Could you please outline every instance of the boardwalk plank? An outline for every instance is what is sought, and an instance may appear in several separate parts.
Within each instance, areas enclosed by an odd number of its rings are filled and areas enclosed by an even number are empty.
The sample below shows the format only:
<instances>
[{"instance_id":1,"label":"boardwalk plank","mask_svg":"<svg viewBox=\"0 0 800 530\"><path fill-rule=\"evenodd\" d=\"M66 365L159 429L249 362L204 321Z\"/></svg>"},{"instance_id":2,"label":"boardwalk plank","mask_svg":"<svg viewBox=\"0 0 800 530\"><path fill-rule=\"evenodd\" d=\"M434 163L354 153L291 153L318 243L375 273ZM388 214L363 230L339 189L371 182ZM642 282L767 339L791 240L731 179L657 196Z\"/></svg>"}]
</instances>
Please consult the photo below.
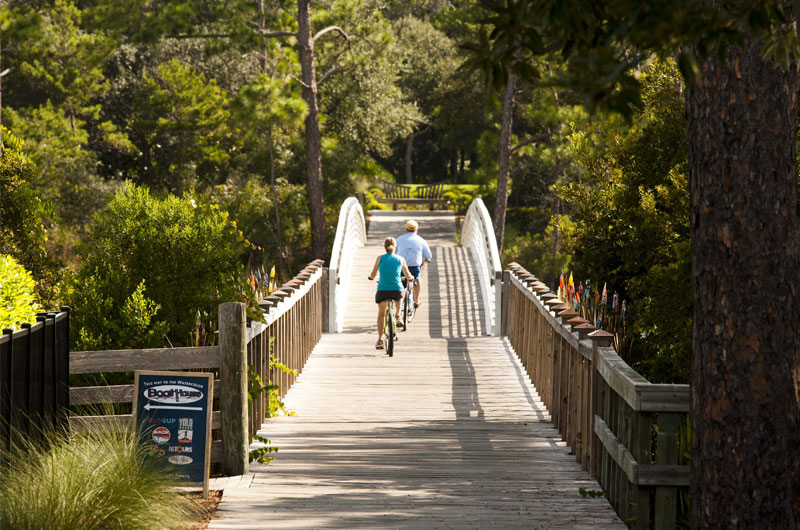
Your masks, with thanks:
<instances>
[{"instance_id":1,"label":"boardwalk plank","mask_svg":"<svg viewBox=\"0 0 800 530\"><path fill-rule=\"evenodd\" d=\"M550 421L550 415L506 339L488 337L476 271L467 251L455 246L455 220L448 212L414 212L422 236L428 238L435 261L424 271L423 303L409 330L400 332L393 359L374 349L376 330L375 283L366 279L386 235L398 235L408 212L373 212L369 220L369 244L357 251L342 335L324 335L284 402L297 416L273 418L258 432L280 447L273 464L250 467L253 477L249 487L226 488L219 510L223 517L212 521L209 528L500 528L551 529L626 528L603 498L581 498L578 489L599 490L598 483L580 468Z\"/></svg>"}]
</instances>

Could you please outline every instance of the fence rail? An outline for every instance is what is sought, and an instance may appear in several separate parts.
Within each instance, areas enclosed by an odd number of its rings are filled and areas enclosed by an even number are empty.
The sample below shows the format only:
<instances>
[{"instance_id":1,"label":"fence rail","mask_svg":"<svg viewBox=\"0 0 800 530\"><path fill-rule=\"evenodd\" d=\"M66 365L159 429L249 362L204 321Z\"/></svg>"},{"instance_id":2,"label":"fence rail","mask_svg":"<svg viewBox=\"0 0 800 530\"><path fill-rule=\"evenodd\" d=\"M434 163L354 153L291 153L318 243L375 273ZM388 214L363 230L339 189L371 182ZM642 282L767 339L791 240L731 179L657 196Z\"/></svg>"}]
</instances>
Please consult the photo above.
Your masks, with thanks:
<instances>
[{"instance_id":1,"label":"fence rail","mask_svg":"<svg viewBox=\"0 0 800 530\"><path fill-rule=\"evenodd\" d=\"M289 281L259 303L265 322L246 321L244 304L228 303L220 305L219 345L202 347L72 352L68 370L73 374L129 372L142 369L157 370L201 370L217 372L219 376L214 382L215 405L212 415L212 462L220 462L225 473L236 475L247 472L249 435L260 427L268 412L269 398L265 393L257 394L248 407L248 377L258 376L264 383L271 381L279 385L280 394L284 395L297 378L271 366L270 358L299 373L322 334L323 302L322 260L315 260ZM133 384L123 385L79 387L68 389L72 405L91 405L132 402L134 389ZM70 418L70 426L78 431L113 425L132 427L130 414L84 416L75 415Z\"/></svg>"},{"instance_id":2,"label":"fence rail","mask_svg":"<svg viewBox=\"0 0 800 530\"><path fill-rule=\"evenodd\" d=\"M356 197L350 197L342 203L328 271L328 281L329 285L328 302L329 306L327 331L331 333L341 333L343 325L343 315L349 291L352 265L356 249L367 244L367 233L364 212Z\"/></svg>"},{"instance_id":3,"label":"fence rail","mask_svg":"<svg viewBox=\"0 0 800 530\"><path fill-rule=\"evenodd\" d=\"M68 409L69 317L68 308L64 307L60 312L40 313L35 324L23 324L21 330L4 329L0 339L0 449L5 450L13 443L26 439L36 439L46 432L65 424Z\"/></svg>"},{"instance_id":4,"label":"fence rail","mask_svg":"<svg viewBox=\"0 0 800 530\"><path fill-rule=\"evenodd\" d=\"M678 465L680 428L689 411L689 385L652 384L625 363L611 346L612 334L596 329L567 306L543 283L516 263L503 273L504 283L502 331L514 348L551 414L552 420L584 469L590 471L605 491L609 501L623 520L635 523L636 528L675 528L678 511L678 490L689 485L689 465Z\"/></svg>"},{"instance_id":5,"label":"fence rail","mask_svg":"<svg viewBox=\"0 0 800 530\"><path fill-rule=\"evenodd\" d=\"M472 202L465 216L461 231L461 246L469 249L479 270L479 280L486 307L485 315L487 328L494 335L500 335L501 312L502 302L502 269L496 241L490 216L481 198L476 198Z\"/></svg>"}]
</instances>

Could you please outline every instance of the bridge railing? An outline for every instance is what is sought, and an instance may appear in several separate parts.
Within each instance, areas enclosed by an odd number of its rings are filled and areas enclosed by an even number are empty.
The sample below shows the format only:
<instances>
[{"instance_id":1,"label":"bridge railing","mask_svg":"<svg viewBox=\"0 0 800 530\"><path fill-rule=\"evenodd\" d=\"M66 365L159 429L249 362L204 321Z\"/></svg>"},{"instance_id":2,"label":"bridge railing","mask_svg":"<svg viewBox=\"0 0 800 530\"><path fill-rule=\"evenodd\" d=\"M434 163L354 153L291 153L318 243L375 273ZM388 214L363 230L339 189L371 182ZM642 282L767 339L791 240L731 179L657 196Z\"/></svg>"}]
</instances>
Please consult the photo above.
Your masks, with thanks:
<instances>
[{"instance_id":1,"label":"bridge railing","mask_svg":"<svg viewBox=\"0 0 800 530\"><path fill-rule=\"evenodd\" d=\"M517 264L511 264L504 274L505 286L502 330L515 350L550 413L553 422L585 471L589 470L603 488L609 501L624 521L636 521L636 528L675 528L678 511L679 487L685 491L689 483L689 466L679 464L679 432L689 410L689 385L652 384L625 363L611 346L612 335L587 323L566 305L544 284Z\"/></svg>"},{"instance_id":2,"label":"bridge railing","mask_svg":"<svg viewBox=\"0 0 800 530\"><path fill-rule=\"evenodd\" d=\"M502 268L491 219L483 202L480 198L476 198L472 202L465 216L461 230L461 246L469 249L478 268L479 283L486 306L485 316L487 329L494 335L500 335L500 321L502 297Z\"/></svg>"},{"instance_id":3,"label":"bridge railing","mask_svg":"<svg viewBox=\"0 0 800 530\"><path fill-rule=\"evenodd\" d=\"M225 303L220 305L218 344L212 346L72 352L69 361L69 374L105 374L143 370L163 370L174 371L197 370L216 372L219 377L214 380L214 404L212 414L212 436L211 461L220 463L225 474L238 475L247 471L249 460L249 433L257 432L268 413L269 397L264 391L248 399L248 379L257 376L266 384L270 381L279 385L279 394L283 397L298 377L278 369L270 359L300 373L311 352L321 337L323 330L324 298L322 275L322 260L315 260L293 278L259 303L265 322L247 321L244 303ZM74 415L70 417L70 426L78 431L106 427L111 424L124 428L132 427L131 414L115 414L109 405L131 403L134 391L133 384L70 387L69 398L71 406L100 407L100 412L113 412L108 415Z\"/></svg>"},{"instance_id":4,"label":"bridge railing","mask_svg":"<svg viewBox=\"0 0 800 530\"><path fill-rule=\"evenodd\" d=\"M339 218L328 270L328 332L335 333L341 333L342 329L344 312L350 287L351 270L356 249L367 244L367 236L364 212L358 200L353 196L344 201L341 207Z\"/></svg>"}]
</instances>

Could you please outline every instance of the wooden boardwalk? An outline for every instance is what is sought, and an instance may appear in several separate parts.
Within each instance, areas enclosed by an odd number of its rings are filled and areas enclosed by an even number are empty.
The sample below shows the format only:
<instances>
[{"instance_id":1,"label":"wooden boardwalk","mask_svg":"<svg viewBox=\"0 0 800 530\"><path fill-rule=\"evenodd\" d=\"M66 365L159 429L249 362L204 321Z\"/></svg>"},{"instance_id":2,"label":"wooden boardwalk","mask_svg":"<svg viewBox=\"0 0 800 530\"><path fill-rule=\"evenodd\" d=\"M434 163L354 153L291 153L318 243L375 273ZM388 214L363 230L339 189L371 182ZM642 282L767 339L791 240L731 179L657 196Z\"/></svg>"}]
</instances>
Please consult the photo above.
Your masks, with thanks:
<instances>
[{"instance_id":1,"label":"wooden boardwalk","mask_svg":"<svg viewBox=\"0 0 800 530\"><path fill-rule=\"evenodd\" d=\"M518 528L535 529L626 528L604 498L582 498L578 489L599 490L597 482L581 469L549 421L549 416L507 340L488 336L474 267L466 250L455 246L455 221L451 214L436 212L374 212L369 222L369 245L357 251L343 334L324 336L285 401L296 416L271 419L258 434L270 438L280 449L273 464L251 467L251 475L230 482L219 508L222 518L213 520L208 528ZM406 215L415 216L435 258L424 274L423 304L409 331L401 333L392 359L376 349L374 283L366 279L386 235L400 235Z\"/></svg>"}]
</instances>

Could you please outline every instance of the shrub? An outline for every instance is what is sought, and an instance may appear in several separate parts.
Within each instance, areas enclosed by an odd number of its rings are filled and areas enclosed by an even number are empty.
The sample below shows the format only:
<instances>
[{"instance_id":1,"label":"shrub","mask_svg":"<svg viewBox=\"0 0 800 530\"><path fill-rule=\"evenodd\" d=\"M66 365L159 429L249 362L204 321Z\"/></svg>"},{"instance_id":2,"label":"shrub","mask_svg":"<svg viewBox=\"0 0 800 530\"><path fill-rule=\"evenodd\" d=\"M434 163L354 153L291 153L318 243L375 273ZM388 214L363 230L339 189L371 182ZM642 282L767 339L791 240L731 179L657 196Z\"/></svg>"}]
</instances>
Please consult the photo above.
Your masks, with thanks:
<instances>
[{"instance_id":1,"label":"shrub","mask_svg":"<svg viewBox=\"0 0 800 530\"><path fill-rule=\"evenodd\" d=\"M454 210L461 215L465 214L471 204L474 197L473 195L457 186L452 186L443 193L443 197L450 201L448 208Z\"/></svg>"},{"instance_id":2,"label":"shrub","mask_svg":"<svg viewBox=\"0 0 800 530\"><path fill-rule=\"evenodd\" d=\"M133 434L114 432L96 432L88 435L49 435L49 450L29 443L11 450L5 457L8 461L0 477L0 528L65 530L78 528L88 530L112 528L121 530L179 528L198 512L193 502L177 493L168 474L145 459L145 449L135 442Z\"/></svg>"},{"instance_id":3,"label":"shrub","mask_svg":"<svg viewBox=\"0 0 800 530\"><path fill-rule=\"evenodd\" d=\"M34 292L35 282L29 272L10 255L0 255L0 329L10 328L15 329L24 323L29 323L33 322L39 309Z\"/></svg>"},{"instance_id":4,"label":"shrub","mask_svg":"<svg viewBox=\"0 0 800 530\"><path fill-rule=\"evenodd\" d=\"M3 148L0 153L0 254L11 255L29 271L36 281L35 288L41 300L47 305L55 305L60 301L59 284L62 276L60 266L46 250L48 232L45 226L52 214L49 204L32 187L32 183L37 178L38 170L33 161L24 153L22 141L3 129Z\"/></svg>"},{"instance_id":5,"label":"shrub","mask_svg":"<svg viewBox=\"0 0 800 530\"><path fill-rule=\"evenodd\" d=\"M212 204L198 204L192 196L156 198L146 189L127 184L111 201L107 209L97 214L86 245L82 249L83 260L72 302L78 348L104 349L157 346L165 343L163 334L167 333L172 343L185 344L195 327L198 311L215 312L218 303L243 299L239 287L242 278L240 256L246 242L225 213Z\"/></svg>"},{"instance_id":6,"label":"shrub","mask_svg":"<svg viewBox=\"0 0 800 530\"><path fill-rule=\"evenodd\" d=\"M386 210L391 209L391 205L379 203L377 199L385 197L384 192L379 188L370 188L365 193L365 199L364 210Z\"/></svg>"}]
</instances>

